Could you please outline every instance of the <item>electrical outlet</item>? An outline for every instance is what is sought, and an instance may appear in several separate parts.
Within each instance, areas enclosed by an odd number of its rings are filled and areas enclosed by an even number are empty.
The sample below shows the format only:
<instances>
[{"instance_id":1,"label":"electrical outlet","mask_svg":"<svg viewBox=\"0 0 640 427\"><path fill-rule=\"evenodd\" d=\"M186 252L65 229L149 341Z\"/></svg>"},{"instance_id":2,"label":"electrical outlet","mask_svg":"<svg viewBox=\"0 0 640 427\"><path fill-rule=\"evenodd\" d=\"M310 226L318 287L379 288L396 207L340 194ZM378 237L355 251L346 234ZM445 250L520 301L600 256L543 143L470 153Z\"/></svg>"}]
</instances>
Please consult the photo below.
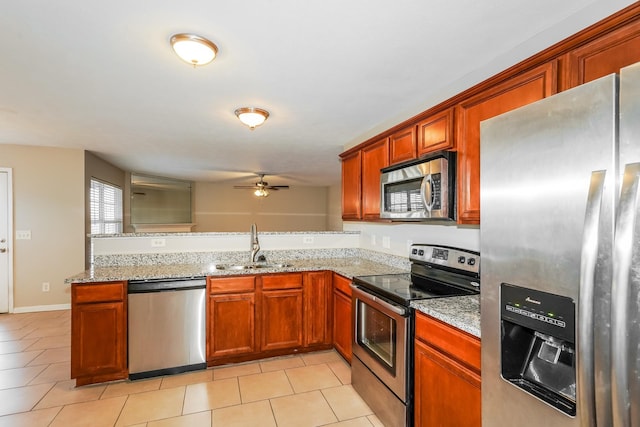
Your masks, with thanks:
<instances>
[{"instance_id":1,"label":"electrical outlet","mask_svg":"<svg viewBox=\"0 0 640 427\"><path fill-rule=\"evenodd\" d=\"M303 243L306 244L313 244L314 242L314 237L312 236L304 236L303 239Z\"/></svg>"},{"instance_id":2,"label":"electrical outlet","mask_svg":"<svg viewBox=\"0 0 640 427\"><path fill-rule=\"evenodd\" d=\"M384 248L390 248L390 237L388 236L383 236L382 240L382 244Z\"/></svg>"},{"instance_id":3,"label":"electrical outlet","mask_svg":"<svg viewBox=\"0 0 640 427\"><path fill-rule=\"evenodd\" d=\"M151 240L151 247L165 247L166 245L166 239L160 238L156 238Z\"/></svg>"},{"instance_id":4,"label":"electrical outlet","mask_svg":"<svg viewBox=\"0 0 640 427\"><path fill-rule=\"evenodd\" d=\"M16 240L30 240L31 238L31 230L16 230L16 232L15 236Z\"/></svg>"},{"instance_id":5,"label":"electrical outlet","mask_svg":"<svg viewBox=\"0 0 640 427\"><path fill-rule=\"evenodd\" d=\"M42 292L49 292L50 290L50 283L48 282L43 282L42 285Z\"/></svg>"},{"instance_id":6,"label":"electrical outlet","mask_svg":"<svg viewBox=\"0 0 640 427\"><path fill-rule=\"evenodd\" d=\"M376 245L376 235L374 234L372 235L371 236L371 245L374 246Z\"/></svg>"}]
</instances>

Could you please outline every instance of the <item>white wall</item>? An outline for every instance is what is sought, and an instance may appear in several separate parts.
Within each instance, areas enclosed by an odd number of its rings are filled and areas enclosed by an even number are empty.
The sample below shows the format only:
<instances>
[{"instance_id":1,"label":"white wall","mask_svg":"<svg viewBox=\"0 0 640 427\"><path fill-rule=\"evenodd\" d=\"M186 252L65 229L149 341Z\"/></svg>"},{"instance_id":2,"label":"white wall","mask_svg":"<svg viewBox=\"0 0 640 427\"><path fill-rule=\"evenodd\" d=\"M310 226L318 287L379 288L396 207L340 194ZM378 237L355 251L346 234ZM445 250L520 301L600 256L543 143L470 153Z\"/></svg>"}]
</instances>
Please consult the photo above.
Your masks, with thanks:
<instances>
[{"instance_id":1,"label":"white wall","mask_svg":"<svg viewBox=\"0 0 640 427\"><path fill-rule=\"evenodd\" d=\"M31 230L31 239L14 241L14 307L16 311L32 311L42 309L46 306L50 309L68 306L70 299L69 286L63 282L65 278L84 270L85 191L84 184L84 150L0 144L0 167L13 168L14 236L16 230ZM50 292L42 292L42 282L50 283Z\"/></svg>"},{"instance_id":2,"label":"white wall","mask_svg":"<svg viewBox=\"0 0 640 427\"><path fill-rule=\"evenodd\" d=\"M345 231L360 231L359 247L385 253L401 256L408 256L410 243L426 243L444 245L479 251L480 245L480 236L479 227L448 225L435 225L423 223L410 224L404 223L376 223L354 222L345 221L343 227Z\"/></svg>"},{"instance_id":3,"label":"white wall","mask_svg":"<svg viewBox=\"0 0 640 427\"><path fill-rule=\"evenodd\" d=\"M244 251L249 252L250 244L250 233L196 233L154 234L130 236L106 237L93 238L93 256L121 254L179 253L192 252L211 252ZM329 249L336 248L359 248L359 234L338 232L332 233L327 232L321 233L262 233L258 232L261 250ZM162 241L163 246L157 247L158 240Z\"/></svg>"}]
</instances>

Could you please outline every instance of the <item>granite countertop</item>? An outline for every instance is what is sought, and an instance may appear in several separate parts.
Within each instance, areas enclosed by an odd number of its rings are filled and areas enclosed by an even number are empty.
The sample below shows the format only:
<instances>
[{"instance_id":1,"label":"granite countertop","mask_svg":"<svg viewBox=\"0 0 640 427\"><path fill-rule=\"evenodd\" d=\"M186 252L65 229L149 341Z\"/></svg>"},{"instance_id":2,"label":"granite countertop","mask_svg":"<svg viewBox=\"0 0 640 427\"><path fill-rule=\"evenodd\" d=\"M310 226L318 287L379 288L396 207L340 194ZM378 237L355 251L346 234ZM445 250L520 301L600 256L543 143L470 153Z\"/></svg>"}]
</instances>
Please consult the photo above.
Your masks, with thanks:
<instances>
[{"instance_id":1,"label":"granite countertop","mask_svg":"<svg viewBox=\"0 0 640 427\"><path fill-rule=\"evenodd\" d=\"M413 301L410 306L419 311L451 325L463 331L480 338L480 295L441 298Z\"/></svg>"},{"instance_id":2,"label":"granite countertop","mask_svg":"<svg viewBox=\"0 0 640 427\"><path fill-rule=\"evenodd\" d=\"M135 266L113 266L92 268L66 279L66 283L84 283L129 280L138 280L168 278L184 278L202 276L220 276L254 274L300 272L307 271L330 270L349 278L356 276L382 274L406 273L406 270L357 257L349 257L345 258L326 258L299 260L281 260L277 262L286 264L290 266L278 268L267 268L240 270L216 270L215 263L197 264L141 265Z\"/></svg>"},{"instance_id":3,"label":"granite countertop","mask_svg":"<svg viewBox=\"0 0 640 427\"><path fill-rule=\"evenodd\" d=\"M266 268L242 270L218 270L214 267L217 263L183 264L134 265L99 267L92 268L66 279L66 283L84 283L135 280L170 278L185 278L203 276L218 276L281 273L327 270L333 271L350 279L357 276L384 274L407 273L407 270L359 257L344 257L342 258L324 258L310 259L280 260L276 262L290 265L282 268ZM480 308L479 295L457 297L441 298L413 301L411 307L477 337L480 337Z\"/></svg>"}]
</instances>

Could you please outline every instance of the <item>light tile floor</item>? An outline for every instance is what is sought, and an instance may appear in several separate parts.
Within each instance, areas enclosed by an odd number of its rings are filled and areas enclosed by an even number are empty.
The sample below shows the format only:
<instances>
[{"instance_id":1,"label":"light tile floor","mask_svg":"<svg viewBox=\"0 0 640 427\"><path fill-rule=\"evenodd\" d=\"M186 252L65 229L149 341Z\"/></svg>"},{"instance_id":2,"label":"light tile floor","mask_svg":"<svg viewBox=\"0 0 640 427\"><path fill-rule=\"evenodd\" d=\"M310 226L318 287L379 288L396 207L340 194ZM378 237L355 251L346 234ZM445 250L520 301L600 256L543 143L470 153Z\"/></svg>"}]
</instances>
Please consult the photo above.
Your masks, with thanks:
<instances>
[{"instance_id":1,"label":"light tile floor","mask_svg":"<svg viewBox=\"0 0 640 427\"><path fill-rule=\"evenodd\" d=\"M319 352L224 366L197 372L130 382L124 381L75 388L75 381L70 379L70 310L50 312L0 315L0 427L76 426L197 427L310 427L319 426L368 427L383 426L350 385L351 378L349 365L334 351Z\"/></svg>"}]
</instances>

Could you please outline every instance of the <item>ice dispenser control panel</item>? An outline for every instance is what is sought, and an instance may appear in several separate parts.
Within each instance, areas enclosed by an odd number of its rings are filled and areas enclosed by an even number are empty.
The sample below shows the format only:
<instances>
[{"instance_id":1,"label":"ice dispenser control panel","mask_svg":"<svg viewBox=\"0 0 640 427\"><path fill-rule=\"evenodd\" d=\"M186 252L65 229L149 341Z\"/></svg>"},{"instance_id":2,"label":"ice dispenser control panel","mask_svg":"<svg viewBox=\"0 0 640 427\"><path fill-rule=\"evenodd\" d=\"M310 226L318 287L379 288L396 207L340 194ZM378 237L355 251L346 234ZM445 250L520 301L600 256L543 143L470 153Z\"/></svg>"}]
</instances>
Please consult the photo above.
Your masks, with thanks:
<instances>
[{"instance_id":1,"label":"ice dispenser control panel","mask_svg":"<svg viewBox=\"0 0 640 427\"><path fill-rule=\"evenodd\" d=\"M501 372L503 378L519 388L572 417L576 414L575 331L575 304L571 298L503 283L500 288L502 339L501 337Z\"/></svg>"}]
</instances>

